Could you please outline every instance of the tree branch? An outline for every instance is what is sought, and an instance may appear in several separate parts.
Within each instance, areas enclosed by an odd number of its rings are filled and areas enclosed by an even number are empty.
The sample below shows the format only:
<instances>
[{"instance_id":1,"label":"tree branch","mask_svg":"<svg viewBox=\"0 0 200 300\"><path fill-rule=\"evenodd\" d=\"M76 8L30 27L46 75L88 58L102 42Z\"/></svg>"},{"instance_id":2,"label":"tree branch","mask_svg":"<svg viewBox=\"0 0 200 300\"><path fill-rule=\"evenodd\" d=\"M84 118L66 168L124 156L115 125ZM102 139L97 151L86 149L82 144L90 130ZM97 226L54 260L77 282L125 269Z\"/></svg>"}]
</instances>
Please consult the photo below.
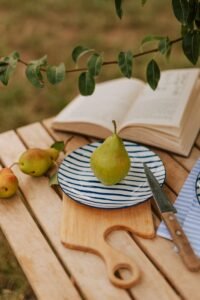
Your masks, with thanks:
<instances>
[{"instance_id":1,"label":"tree branch","mask_svg":"<svg viewBox=\"0 0 200 300\"><path fill-rule=\"evenodd\" d=\"M142 56L153 53L158 52L159 52L159 48L158 47L146 51L134 54L133 53L133 58L139 57ZM87 68L78 68L74 69L70 69L66 70L66 73L79 72L83 71L87 71ZM114 61L106 61L101 65L107 65L116 64L119 62L116 60L112 60ZM183 39L184 38L180 37L171 41L170 40L170 45L174 44L183 40ZM27 66L29 65L29 63L21 59L17 60L24 65ZM40 70L46 72L46 69L44 68L40 68Z\"/></svg>"}]
</instances>

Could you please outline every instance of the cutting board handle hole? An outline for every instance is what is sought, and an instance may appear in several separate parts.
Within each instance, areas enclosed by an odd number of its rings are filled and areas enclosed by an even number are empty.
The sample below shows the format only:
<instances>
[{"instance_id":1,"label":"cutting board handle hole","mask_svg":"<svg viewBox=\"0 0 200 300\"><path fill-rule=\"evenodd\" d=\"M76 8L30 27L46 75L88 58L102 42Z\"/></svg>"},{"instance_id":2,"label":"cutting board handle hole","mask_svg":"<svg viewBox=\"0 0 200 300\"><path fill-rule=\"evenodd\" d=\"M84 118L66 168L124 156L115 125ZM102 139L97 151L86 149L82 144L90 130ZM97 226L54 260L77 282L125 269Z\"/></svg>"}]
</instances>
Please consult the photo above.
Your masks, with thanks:
<instances>
[{"instance_id":1,"label":"cutting board handle hole","mask_svg":"<svg viewBox=\"0 0 200 300\"><path fill-rule=\"evenodd\" d=\"M113 268L110 269L113 271L109 272L109 277L111 281L115 286L126 289L131 287L137 283L139 281L140 277L139 271L137 267L125 262L124 263L120 263L116 264Z\"/></svg>"},{"instance_id":2,"label":"cutting board handle hole","mask_svg":"<svg viewBox=\"0 0 200 300\"><path fill-rule=\"evenodd\" d=\"M128 265L124 264L120 264L116 266L113 273L114 273L114 276L118 279L123 281L125 279L121 277L123 276L122 275L124 274L126 278L126 280L128 280L132 278L133 274L132 268L131 266L127 264Z\"/></svg>"}]
</instances>

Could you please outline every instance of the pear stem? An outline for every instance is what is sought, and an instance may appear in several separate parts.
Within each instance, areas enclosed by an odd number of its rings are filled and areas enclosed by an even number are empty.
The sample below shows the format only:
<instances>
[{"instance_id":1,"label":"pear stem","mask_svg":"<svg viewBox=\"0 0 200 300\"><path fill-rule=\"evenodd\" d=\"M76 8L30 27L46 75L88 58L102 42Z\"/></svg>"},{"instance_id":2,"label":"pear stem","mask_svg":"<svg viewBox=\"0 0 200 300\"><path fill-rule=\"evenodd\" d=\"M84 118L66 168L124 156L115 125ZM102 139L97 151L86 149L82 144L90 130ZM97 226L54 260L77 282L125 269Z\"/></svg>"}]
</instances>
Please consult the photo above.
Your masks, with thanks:
<instances>
[{"instance_id":1,"label":"pear stem","mask_svg":"<svg viewBox=\"0 0 200 300\"><path fill-rule=\"evenodd\" d=\"M19 163L17 162L15 162L11 164L8 168L10 168L10 169L15 165L19 165Z\"/></svg>"},{"instance_id":2,"label":"pear stem","mask_svg":"<svg viewBox=\"0 0 200 300\"><path fill-rule=\"evenodd\" d=\"M114 126L114 134L117 134L117 128L116 121L114 120L112 120L112 122Z\"/></svg>"}]
</instances>

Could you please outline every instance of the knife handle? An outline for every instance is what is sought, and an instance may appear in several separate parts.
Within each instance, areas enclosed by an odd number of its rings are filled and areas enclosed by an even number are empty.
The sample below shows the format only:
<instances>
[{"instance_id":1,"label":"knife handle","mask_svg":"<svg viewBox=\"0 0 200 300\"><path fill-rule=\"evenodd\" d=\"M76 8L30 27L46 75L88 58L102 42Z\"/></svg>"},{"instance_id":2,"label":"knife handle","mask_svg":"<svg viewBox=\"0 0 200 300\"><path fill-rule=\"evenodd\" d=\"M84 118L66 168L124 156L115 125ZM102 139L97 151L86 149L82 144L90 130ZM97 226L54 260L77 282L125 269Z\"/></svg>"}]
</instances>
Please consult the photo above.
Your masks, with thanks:
<instances>
[{"instance_id":1,"label":"knife handle","mask_svg":"<svg viewBox=\"0 0 200 300\"><path fill-rule=\"evenodd\" d=\"M174 213L170 212L165 212L163 213L162 214L163 220L167 226L169 230L173 240L178 249L180 255L183 261L189 270L194 272L200 270L200 260L195 254L188 240L188 239L179 223Z\"/></svg>"}]
</instances>

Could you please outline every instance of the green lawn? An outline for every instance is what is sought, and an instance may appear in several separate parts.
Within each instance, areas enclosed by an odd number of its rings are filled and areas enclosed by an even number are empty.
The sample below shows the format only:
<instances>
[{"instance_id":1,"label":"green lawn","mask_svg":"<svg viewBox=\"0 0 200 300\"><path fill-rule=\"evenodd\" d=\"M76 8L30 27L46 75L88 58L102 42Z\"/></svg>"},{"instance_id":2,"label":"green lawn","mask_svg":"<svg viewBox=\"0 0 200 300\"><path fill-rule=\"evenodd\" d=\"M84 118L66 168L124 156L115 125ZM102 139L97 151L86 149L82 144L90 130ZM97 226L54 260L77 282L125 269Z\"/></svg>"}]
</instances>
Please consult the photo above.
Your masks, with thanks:
<instances>
[{"instance_id":1,"label":"green lawn","mask_svg":"<svg viewBox=\"0 0 200 300\"><path fill-rule=\"evenodd\" d=\"M140 43L143 37L150 34L161 35L167 35L171 38L179 37L179 26L173 16L169 1L149 0L143 9L140 0L124 1L124 16L121 22L116 16L114 10L114 1L102 0L56 0L30 0L26 1L18 0L0 0L0 34L1 38L0 49L1 56L5 56L15 50L19 51L25 61L41 58L46 53L50 64L56 64L63 61L68 68L75 68L71 58L71 50L79 44L94 48L103 53L105 60L116 59L120 50L131 50L135 53L140 51ZM55 86L46 85L44 89L35 89L25 78L23 65L19 65L7 88L0 84L0 132L49 117L57 113L78 93L77 84L78 73L66 75L66 80L59 85ZM1 233L0 234L0 299L31 299L29 288L22 273L12 255ZM148 61L152 57L159 61L162 69L191 66L180 51L180 45L175 45L172 51L172 56L168 62L158 54L149 55L135 60L133 70L134 76L145 79L145 68ZM121 76L118 66L105 66L98 81Z\"/></svg>"}]
</instances>

